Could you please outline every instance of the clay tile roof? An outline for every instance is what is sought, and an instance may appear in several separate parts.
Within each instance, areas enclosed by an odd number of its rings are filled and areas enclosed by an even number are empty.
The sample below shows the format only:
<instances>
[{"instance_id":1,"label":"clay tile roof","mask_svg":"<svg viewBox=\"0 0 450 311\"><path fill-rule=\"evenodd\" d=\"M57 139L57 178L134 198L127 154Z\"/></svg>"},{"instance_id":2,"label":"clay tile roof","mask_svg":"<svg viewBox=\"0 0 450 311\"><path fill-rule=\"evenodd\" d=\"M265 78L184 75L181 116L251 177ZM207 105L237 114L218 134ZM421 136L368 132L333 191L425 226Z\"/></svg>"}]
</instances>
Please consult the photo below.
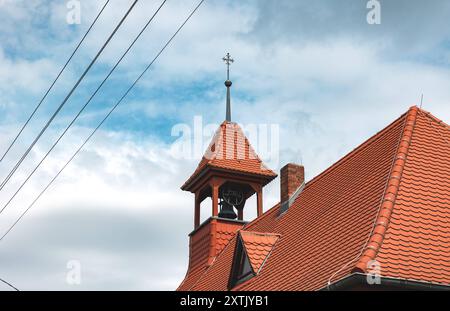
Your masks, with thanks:
<instances>
[{"instance_id":1,"label":"clay tile roof","mask_svg":"<svg viewBox=\"0 0 450 311\"><path fill-rule=\"evenodd\" d=\"M372 254L366 251L357 265L357 269L364 270L364 264L367 259L376 259L384 269L383 273L393 277L425 281L450 285L450 127L427 112L416 108L408 117L403 139L397 154L397 159L388 186L393 190L388 190L385 199L392 193L395 197L394 205L384 201L375 228L382 237L377 245L375 233L368 244L374 245L376 253ZM385 213L387 228L381 231L380 224ZM396 175L400 175L400 180L395 179Z\"/></svg>"},{"instance_id":2,"label":"clay tile roof","mask_svg":"<svg viewBox=\"0 0 450 311\"><path fill-rule=\"evenodd\" d=\"M255 152L240 126L236 123L224 121L217 130L211 142L198 166L194 172L181 188L183 189L195 179L204 169L209 168L224 169L249 174L259 175L271 180L278 175L268 168L262 161Z\"/></svg>"},{"instance_id":3,"label":"clay tile roof","mask_svg":"<svg viewBox=\"0 0 450 311\"><path fill-rule=\"evenodd\" d=\"M440 284L450 286L450 127L430 114L416 107L411 107L407 112L308 183L287 212L280 216L278 204L258 218L244 227L245 231L267 232L282 234L258 275L239 285L238 290L318 290L355 272L367 273L372 259L380 263L380 276ZM216 259L213 265L197 279L191 290L226 290L229 278L236 241L234 237ZM264 252L264 247L252 247L252 252Z\"/></svg>"},{"instance_id":4,"label":"clay tile roof","mask_svg":"<svg viewBox=\"0 0 450 311\"><path fill-rule=\"evenodd\" d=\"M280 236L279 234L265 233L246 231L241 230L240 233L241 238L254 273L259 273L260 269L270 253L276 242Z\"/></svg>"}]
</instances>

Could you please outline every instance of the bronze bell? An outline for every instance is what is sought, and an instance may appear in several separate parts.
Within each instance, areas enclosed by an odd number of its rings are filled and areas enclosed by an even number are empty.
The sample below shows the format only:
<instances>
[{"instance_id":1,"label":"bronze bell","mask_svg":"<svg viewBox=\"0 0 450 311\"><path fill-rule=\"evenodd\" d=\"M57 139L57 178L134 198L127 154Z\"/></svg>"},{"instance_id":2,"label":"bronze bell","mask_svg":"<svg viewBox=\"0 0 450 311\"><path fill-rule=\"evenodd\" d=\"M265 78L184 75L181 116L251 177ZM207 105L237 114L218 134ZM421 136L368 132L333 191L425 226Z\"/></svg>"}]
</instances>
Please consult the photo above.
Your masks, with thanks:
<instances>
[{"instance_id":1,"label":"bronze bell","mask_svg":"<svg viewBox=\"0 0 450 311\"><path fill-rule=\"evenodd\" d=\"M235 219L237 218L237 214L234 212L233 207L232 205L228 203L224 200L221 200L220 204L219 202L220 207L220 211L218 215L218 217L222 218L231 219Z\"/></svg>"}]
</instances>

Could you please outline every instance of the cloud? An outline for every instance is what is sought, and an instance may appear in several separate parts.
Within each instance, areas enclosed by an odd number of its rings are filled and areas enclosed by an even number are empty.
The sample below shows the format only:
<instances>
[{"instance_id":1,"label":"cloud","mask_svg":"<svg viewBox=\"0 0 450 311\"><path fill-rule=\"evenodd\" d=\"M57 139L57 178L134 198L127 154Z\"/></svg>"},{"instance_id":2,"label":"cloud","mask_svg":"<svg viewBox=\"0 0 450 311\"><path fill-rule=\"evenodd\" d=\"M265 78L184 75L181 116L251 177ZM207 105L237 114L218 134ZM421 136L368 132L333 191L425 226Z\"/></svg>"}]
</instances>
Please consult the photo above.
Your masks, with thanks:
<instances>
[{"instance_id":1,"label":"cloud","mask_svg":"<svg viewBox=\"0 0 450 311\"><path fill-rule=\"evenodd\" d=\"M278 124L280 129L280 163L272 167L275 171L287 162L300 162L305 165L307 178L311 179L419 101L424 92L424 107L443 120L450 120L450 73L448 65L448 5L441 0L424 4L418 1L382 1L382 25L371 26L366 23L366 1L276 1L226 2L207 1L111 118L30 212L0 245L0 275L22 289L174 289L185 275L188 257L188 233L192 228L193 199L191 194L182 192L179 187L195 168L200 158L179 157L170 128L181 122L193 128L193 116L202 115L204 124L221 122L224 117L225 88L223 84L225 68L220 59L228 51L236 59L231 69L233 119L243 124ZM0 12L4 25L0 31L0 110L4 117L0 121L0 151L4 149L59 69L104 2L83 2L82 25L66 25L64 3L33 0L7 2ZM90 105L83 117L0 218L0 229L5 230L66 161L176 28L197 2L170 1L109 82ZM60 115L0 196L0 207L8 199L104 76L157 6L156 2L142 2ZM55 89L8 158L0 164L0 177L3 177L65 95L131 2L117 1L108 8ZM79 288L66 284L67 260L81 260L83 280ZM276 179L264 190L265 209L277 202L279 185ZM249 202L245 217L254 218L253 202ZM206 218L210 210L205 206L201 216Z\"/></svg>"},{"instance_id":2,"label":"cloud","mask_svg":"<svg viewBox=\"0 0 450 311\"><path fill-rule=\"evenodd\" d=\"M192 211L186 204L190 195L172 189L180 186L190 168L182 169L181 163L173 160L163 145L126 143L121 135L100 133L95 142L72 163L64 173L27 215L1 243L0 247L5 250L0 257L3 268L8 262L8 271L1 271L5 277L12 280L21 289L160 289L173 289L178 281L184 276L187 259L187 234L174 234L175 228L186 233L191 229ZM68 142L32 180L26 191L15 199L2 216L1 228L4 232L62 165L73 147ZM82 266L83 280L79 287L69 286L65 281L67 270L66 263L71 260L79 260Z\"/></svg>"},{"instance_id":3,"label":"cloud","mask_svg":"<svg viewBox=\"0 0 450 311\"><path fill-rule=\"evenodd\" d=\"M333 41L337 39L350 38L356 42L375 42L398 58L413 54L428 53L448 40L450 36L450 30L446 27L450 6L448 2L440 0L430 2L401 0L395 1L379 1L381 9L381 24L374 26L367 23L366 16L369 11L366 7L368 1L364 0L355 1L351 0L336 1L322 0L312 2L283 0L275 2L269 0L255 1L258 14L258 18L251 34L255 39L266 43L273 41L308 43L312 41Z\"/></svg>"},{"instance_id":4,"label":"cloud","mask_svg":"<svg viewBox=\"0 0 450 311\"><path fill-rule=\"evenodd\" d=\"M187 214L170 219L167 211L155 213L146 211L127 210L126 205L115 211L99 210L94 206L75 207L71 208L66 206L64 210L54 210L45 214L35 215L32 222L26 220L27 234L21 234L21 229L9 237L2 246L8 249L7 253L1 256L1 262L10 262L7 271L1 271L6 278L14 280L14 284L22 290L33 289L61 289L65 290L120 289L127 290L134 289L173 290L174 281L184 276L187 257L180 261L179 253L187 254L187 248L182 251L173 245L183 245L188 241L184 235L172 235L173 226L186 229ZM65 283L68 270L65 264L72 260L80 261L82 283L78 286ZM33 244L25 249L30 234L33 234ZM160 221L151 223L153 218ZM165 221L170 222L170 227ZM167 280L172 280L169 285Z\"/></svg>"}]
</instances>

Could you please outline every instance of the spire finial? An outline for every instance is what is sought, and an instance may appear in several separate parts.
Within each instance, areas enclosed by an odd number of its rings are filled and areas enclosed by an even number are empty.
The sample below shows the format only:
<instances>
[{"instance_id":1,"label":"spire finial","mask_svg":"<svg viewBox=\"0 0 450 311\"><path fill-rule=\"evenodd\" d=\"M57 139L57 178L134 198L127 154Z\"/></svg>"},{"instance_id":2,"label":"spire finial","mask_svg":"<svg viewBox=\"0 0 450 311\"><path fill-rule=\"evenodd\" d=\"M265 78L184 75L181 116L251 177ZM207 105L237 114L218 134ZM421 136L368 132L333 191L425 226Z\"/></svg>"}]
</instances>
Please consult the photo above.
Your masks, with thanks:
<instances>
[{"instance_id":1,"label":"spire finial","mask_svg":"<svg viewBox=\"0 0 450 311\"><path fill-rule=\"evenodd\" d=\"M223 56L223 61L226 63L227 67L227 80L225 81L225 85L227 88L226 108L226 121L231 122L231 107L230 92L230 88L232 84L232 83L229 78L229 70L230 64L234 62L234 59L232 59L230 54L228 52L224 58Z\"/></svg>"}]
</instances>

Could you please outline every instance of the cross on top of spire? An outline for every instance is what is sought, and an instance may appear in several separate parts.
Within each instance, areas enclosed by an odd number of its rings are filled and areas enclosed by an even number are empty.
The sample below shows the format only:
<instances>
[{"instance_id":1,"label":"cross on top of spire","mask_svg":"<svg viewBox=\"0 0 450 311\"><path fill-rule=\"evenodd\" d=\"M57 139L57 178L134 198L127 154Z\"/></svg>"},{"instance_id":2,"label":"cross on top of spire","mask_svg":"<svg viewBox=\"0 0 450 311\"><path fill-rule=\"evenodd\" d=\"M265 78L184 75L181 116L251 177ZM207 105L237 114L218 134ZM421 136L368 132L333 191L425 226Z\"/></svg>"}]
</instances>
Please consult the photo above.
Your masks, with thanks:
<instances>
[{"instance_id":1,"label":"cross on top of spire","mask_svg":"<svg viewBox=\"0 0 450 311\"><path fill-rule=\"evenodd\" d=\"M230 64L234 62L234 61L229 53L227 53L225 57L222 58L225 63L226 63L227 67L227 80L225 81L225 85L227 88L226 108L226 121L231 122L231 108L230 89L232 83L229 79L229 70Z\"/></svg>"},{"instance_id":2,"label":"cross on top of spire","mask_svg":"<svg viewBox=\"0 0 450 311\"><path fill-rule=\"evenodd\" d=\"M223 57L223 61L226 63L227 67L227 80L229 80L229 70L230 64L234 62L234 61L233 57L232 59L230 53L227 53L225 57Z\"/></svg>"}]
</instances>

